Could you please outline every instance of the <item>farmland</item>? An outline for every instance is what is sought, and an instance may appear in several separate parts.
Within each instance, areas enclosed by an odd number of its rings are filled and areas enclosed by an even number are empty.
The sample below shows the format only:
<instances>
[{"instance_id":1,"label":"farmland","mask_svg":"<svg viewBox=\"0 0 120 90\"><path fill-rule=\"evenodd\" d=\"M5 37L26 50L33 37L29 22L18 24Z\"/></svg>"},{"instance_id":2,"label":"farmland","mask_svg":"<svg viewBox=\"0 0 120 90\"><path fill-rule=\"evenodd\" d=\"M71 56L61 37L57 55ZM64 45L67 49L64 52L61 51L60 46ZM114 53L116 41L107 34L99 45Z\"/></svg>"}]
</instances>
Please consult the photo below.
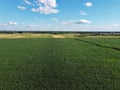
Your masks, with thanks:
<instances>
[{"instance_id":1,"label":"farmland","mask_svg":"<svg viewBox=\"0 0 120 90\"><path fill-rule=\"evenodd\" d=\"M62 35L62 37L56 35L56 37L52 35L46 34L48 35L39 35L33 36L35 35L26 34L28 35L20 35L18 38L16 34L15 37L8 36L6 39L7 36L1 36L0 43L0 90L120 90L120 37L118 36L112 37L76 37L73 35Z\"/></svg>"}]
</instances>

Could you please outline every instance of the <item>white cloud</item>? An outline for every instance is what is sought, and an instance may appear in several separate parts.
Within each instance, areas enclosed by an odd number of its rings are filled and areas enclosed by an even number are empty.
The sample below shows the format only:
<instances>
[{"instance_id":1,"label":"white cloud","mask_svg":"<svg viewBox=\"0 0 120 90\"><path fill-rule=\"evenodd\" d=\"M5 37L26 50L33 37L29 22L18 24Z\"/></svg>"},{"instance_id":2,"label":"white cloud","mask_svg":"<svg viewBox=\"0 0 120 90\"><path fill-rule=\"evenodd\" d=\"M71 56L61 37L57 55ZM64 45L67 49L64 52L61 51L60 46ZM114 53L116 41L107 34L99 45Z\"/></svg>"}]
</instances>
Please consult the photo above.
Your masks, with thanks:
<instances>
[{"instance_id":1,"label":"white cloud","mask_svg":"<svg viewBox=\"0 0 120 90\"><path fill-rule=\"evenodd\" d=\"M83 16L88 14L83 11L80 11L80 15L84 15Z\"/></svg>"},{"instance_id":2,"label":"white cloud","mask_svg":"<svg viewBox=\"0 0 120 90\"><path fill-rule=\"evenodd\" d=\"M45 14L45 15L50 14L58 14L56 13L60 12L57 8L56 10L57 4L56 0L33 0L33 2L32 2L28 0L23 0L23 1L25 4L35 6L33 7L32 7L31 11L36 13ZM24 10L26 9L26 7L20 6L18 6L19 9Z\"/></svg>"},{"instance_id":3,"label":"white cloud","mask_svg":"<svg viewBox=\"0 0 120 90\"><path fill-rule=\"evenodd\" d=\"M56 22L60 21L56 18L52 18L51 20L55 22Z\"/></svg>"},{"instance_id":4,"label":"white cloud","mask_svg":"<svg viewBox=\"0 0 120 90\"><path fill-rule=\"evenodd\" d=\"M21 10L26 10L26 7L22 6L16 6Z\"/></svg>"},{"instance_id":5,"label":"white cloud","mask_svg":"<svg viewBox=\"0 0 120 90\"><path fill-rule=\"evenodd\" d=\"M1 28L2 27L13 26L19 25L17 24L19 23L15 22L9 21L11 22L4 23L0 23Z\"/></svg>"},{"instance_id":6,"label":"white cloud","mask_svg":"<svg viewBox=\"0 0 120 90\"><path fill-rule=\"evenodd\" d=\"M107 25L103 25L93 26L94 30L99 31L120 31L120 23L119 25L117 24L109 24Z\"/></svg>"},{"instance_id":7,"label":"white cloud","mask_svg":"<svg viewBox=\"0 0 120 90\"><path fill-rule=\"evenodd\" d=\"M86 2L84 5L87 7L92 7L93 6L92 2Z\"/></svg>"},{"instance_id":8,"label":"white cloud","mask_svg":"<svg viewBox=\"0 0 120 90\"><path fill-rule=\"evenodd\" d=\"M111 26L118 26L120 25L116 23L112 23Z\"/></svg>"},{"instance_id":9,"label":"white cloud","mask_svg":"<svg viewBox=\"0 0 120 90\"><path fill-rule=\"evenodd\" d=\"M42 14L47 14L45 15L50 14L56 14L60 11L58 9L54 9L57 7L56 0L37 0L37 4L38 8L32 8L31 11L34 12Z\"/></svg>"},{"instance_id":10,"label":"white cloud","mask_svg":"<svg viewBox=\"0 0 120 90\"><path fill-rule=\"evenodd\" d=\"M74 25L77 24L91 24L92 22L88 20L84 19L80 19L82 20L75 20L64 22L63 20L62 24Z\"/></svg>"},{"instance_id":11,"label":"white cloud","mask_svg":"<svg viewBox=\"0 0 120 90\"><path fill-rule=\"evenodd\" d=\"M19 23L15 22L8 22L8 25L17 25Z\"/></svg>"},{"instance_id":12,"label":"white cloud","mask_svg":"<svg viewBox=\"0 0 120 90\"><path fill-rule=\"evenodd\" d=\"M28 5L34 5L34 4L27 0L23 0L25 4L26 3Z\"/></svg>"},{"instance_id":13,"label":"white cloud","mask_svg":"<svg viewBox=\"0 0 120 90\"><path fill-rule=\"evenodd\" d=\"M1 23L0 22L0 27L7 27L8 25L9 24Z\"/></svg>"},{"instance_id":14,"label":"white cloud","mask_svg":"<svg viewBox=\"0 0 120 90\"><path fill-rule=\"evenodd\" d=\"M52 25L48 24L47 26L50 27Z\"/></svg>"},{"instance_id":15,"label":"white cloud","mask_svg":"<svg viewBox=\"0 0 120 90\"><path fill-rule=\"evenodd\" d=\"M37 8L32 8L31 11L34 12L47 15L48 14L56 14L60 11L59 10L48 7L41 7Z\"/></svg>"},{"instance_id":16,"label":"white cloud","mask_svg":"<svg viewBox=\"0 0 120 90\"><path fill-rule=\"evenodd\" d=\"M38 4L41 5L39 4L44 4L45 6L52 7L57 7L56 0L37 0Z\"/></svg>"},{"instance_id":17,"label":"white cloud","mask_svg":"<svg viewBox=\"0 0 120 90\"><path fill-rule=\"evenodd\" d=\"M0 23L0 30L11 30L15 29L15 30L19 29L19 26L17 22L8 22L6 23Z\"/></svg>"},{"instance_id":18,"label":"white cloud","mask_svg":"<svg viewBox=\"0 0 120 90\"><path fill-rule=\"evenodd\" d=\"M80 22L80 20L72 20L74 21L62 22L66 25L64 25L58 24L61 26L46 23L36 24L31 24L19 23L19 24L16 22L10 22L4 23L0 23L0 30L29 30L34 31L32 30L39 31L51 31L49 30L58 31L119 31L120 33L120 23L114 23L103 25L94 25L90 24L78 25L74 25L74 23L76 24L80 24L77 22ZM81 22L87 22L82 20L81 20ZM71 25L69 25L69 24L73 24ZM67 25L65 24L68 24L68 25Z\"/></svg>"}]
</instances>

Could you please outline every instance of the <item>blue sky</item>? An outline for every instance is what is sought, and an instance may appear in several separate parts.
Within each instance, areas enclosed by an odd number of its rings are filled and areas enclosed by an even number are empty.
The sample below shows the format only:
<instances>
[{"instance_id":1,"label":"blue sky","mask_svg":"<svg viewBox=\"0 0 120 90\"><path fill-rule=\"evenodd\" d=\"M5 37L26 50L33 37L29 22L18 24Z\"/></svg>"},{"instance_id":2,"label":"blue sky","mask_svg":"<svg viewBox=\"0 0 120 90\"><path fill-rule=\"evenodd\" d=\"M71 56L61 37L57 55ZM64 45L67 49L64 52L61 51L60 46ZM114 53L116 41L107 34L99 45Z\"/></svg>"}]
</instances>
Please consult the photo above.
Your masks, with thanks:
<instances>
[{"instance_id":1,"label":"blue sky","mask_svg":"<svg viewBox=\"0 0 120 90\"><path fill-rule=\"evenodd\" d=\"M52 31L120 31L120 0L0 0L0 30L27 30Z\"/></svg>"}]
</instances>

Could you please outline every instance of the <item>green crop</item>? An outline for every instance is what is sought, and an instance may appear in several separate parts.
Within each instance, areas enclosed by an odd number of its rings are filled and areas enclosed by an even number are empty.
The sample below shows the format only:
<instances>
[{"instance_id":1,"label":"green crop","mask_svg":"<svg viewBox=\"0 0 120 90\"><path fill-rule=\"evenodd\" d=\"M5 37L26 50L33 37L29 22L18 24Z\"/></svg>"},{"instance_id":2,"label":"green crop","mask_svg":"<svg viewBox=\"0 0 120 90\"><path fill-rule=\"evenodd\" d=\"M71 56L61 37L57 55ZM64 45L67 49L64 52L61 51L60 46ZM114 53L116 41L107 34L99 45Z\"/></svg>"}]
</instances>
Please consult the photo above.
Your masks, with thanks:
<instances>
[{"instance_id":1,"label":"green crop","mask_svg":"<svg viewBox=\"0 0 120 90\"><path fill-rule=\"evenodd\" d=\"M26 39L1 39L0 42L0 90L120 90L120 51L115 49L103 47L94 44L98 44L106 46L107 45L119 48L120 44L120 43L119 39L109 38L105 39L99 38L100 39L90 38L80 38L76 39L68 38L70 39L65 38L61 39L49 38L44 39L36 38L30 38Z\"/></svg>"}]
</instances>

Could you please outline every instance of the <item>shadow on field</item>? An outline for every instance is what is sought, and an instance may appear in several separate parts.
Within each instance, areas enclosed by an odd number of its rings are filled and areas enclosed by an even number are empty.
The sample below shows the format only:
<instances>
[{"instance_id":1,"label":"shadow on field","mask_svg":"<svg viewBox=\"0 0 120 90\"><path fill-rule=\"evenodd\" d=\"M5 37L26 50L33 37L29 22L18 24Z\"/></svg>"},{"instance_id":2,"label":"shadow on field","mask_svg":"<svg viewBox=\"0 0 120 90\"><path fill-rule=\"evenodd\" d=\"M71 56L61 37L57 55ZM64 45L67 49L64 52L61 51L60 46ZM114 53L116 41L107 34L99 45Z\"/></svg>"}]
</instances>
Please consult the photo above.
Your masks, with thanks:
<instances>
[{"instance_id":1,"label":"shadow on field","mask_svg":"<svg viewBox=\"0 0 120 90\"><path fill-rule=\"evenodd\" d=\"M115 50L120 51L120 48L108 46L103 45L91 42L79 39L80 38L74 38L75 40L80 41L85 43L89 43L89 44L98 46L103 48L107 48Z\"/></svg>"}]
</instances>

